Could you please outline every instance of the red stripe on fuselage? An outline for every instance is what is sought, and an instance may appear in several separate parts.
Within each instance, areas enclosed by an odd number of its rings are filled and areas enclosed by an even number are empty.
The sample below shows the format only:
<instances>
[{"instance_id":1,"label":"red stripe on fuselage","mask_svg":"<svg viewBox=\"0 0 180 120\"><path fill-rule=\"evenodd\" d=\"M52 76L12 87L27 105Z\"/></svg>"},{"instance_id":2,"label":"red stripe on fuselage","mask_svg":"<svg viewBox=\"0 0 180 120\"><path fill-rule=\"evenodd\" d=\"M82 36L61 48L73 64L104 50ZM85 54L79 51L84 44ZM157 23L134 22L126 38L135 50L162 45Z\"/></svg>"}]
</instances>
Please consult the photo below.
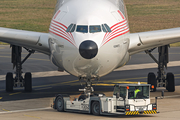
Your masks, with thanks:
<instances>
[{"instance_id":1,"label":"red stripe on fuselage","mask_svg":"<svg viewBox=\"0 0 180 120\"><path fill-rule=\"evenodd\" d=\"M107 35L106 36L103 40L103 42L109 38L112 34L118 30L123 29L123 28L127 27L126 23L123 24L119 26L119 24L114 27L115 28L111 30L113 31L111 32ZM117 26L117 27L116 28L116 26ZM119 28L120 29L118 29L118 28Z\"/></svg>"},{"instance_id":2,"label":"red stripe on fuselage","mask_svg":"<svg viewBox=\"0 0 180 120\"><path fill-rule=\"evenodd\" d=\"M123 19L125 19L123 14L122 14L120 10L118 10L118 12L122 18Z\"/></svg>"},{"instance_id":3,"label":"red stripe on fuselage","mask_svg":"<svg viewBox=\"0 0 180 120\"><path fill-rule=\"evenodd\" d=\"M54 22L61 25L67 29L67 27L63 24L57 21L53 20L52 21Z\"/></svg>"},{"instance_id":4,"label":"red stripe on fuselage","mask_svg":"<svg viewBox=\"0 0 180 120\"><path fill-rule=\"evenodd\" d=\"M129 32L129 30L125 32L117 35L105 42L102 46L106 44L106 43L115 38L125 34Z\"/></svg>"},{"instance_id":5,"label":"red stripe on fuselage","mask_svg":"<svg viewBox=\"0 0 180 120\"><path fill-rule=\"evenodd\" d=\"M57 15L60 13L60 9L56 14L53 19L56 19Z\"/></svg>"},{"instance_id":6,"label":"red stripe on fuselage","mask_svg":"<svg viewBox=\"0 0 180 120\"><path fill-rule=\"evenodd\" d=\"M122 23L126 21L127 20L124 20L122 21L118 23L117 23L111 27L112 30L114 26L115 27L117 25Z\"/></svg>"},{"instance_id":7,"label":"red stripe on fuselage","mask_svg":"<svg viewBox=\"0 0 180 120\"><path fill-rule=\"evenodd\" d=\"M68 38L70 39L68 35L67 37L67 33L63 31L55 26L53 26L52 24L51 29L55 29L53 28L58 29L55 31L59 33L62 34ZM57 31L57 30L58 30L59 31Z\"/></svg>"},{"instance_id":8,"label":"red stripe on fuselage","mask_svg":"<svg viewBox=\"0 0 180 120\"><path fill-rule=\"evenodd\" d=\"M60 37L66 40L71 43L71 44L75 46L70 40L61 35L50 30L48 31L51 32L51 33Z\"/></svg>"}]
</instances>

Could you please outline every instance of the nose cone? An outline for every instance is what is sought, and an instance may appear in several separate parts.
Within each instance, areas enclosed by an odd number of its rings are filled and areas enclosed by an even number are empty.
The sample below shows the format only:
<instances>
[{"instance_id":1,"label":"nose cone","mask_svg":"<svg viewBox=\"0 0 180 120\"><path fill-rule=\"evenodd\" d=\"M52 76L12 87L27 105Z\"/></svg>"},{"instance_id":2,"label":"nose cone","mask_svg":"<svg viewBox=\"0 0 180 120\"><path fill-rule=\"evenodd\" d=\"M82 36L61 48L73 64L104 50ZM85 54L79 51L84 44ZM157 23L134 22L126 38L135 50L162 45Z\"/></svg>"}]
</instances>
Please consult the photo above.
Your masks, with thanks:
<instances>
[{"instance_id":1,"label":"nose cone","mask_svg":"<svg viewBox=\"0 0 180 120\"><path fill-rule=\"evenodd\" d=\"M95 57L97 55L98 51L98 47L96 43L90 40L86 40L88 41L85 41L81 43L79 48L79 52L82 57L86 59L91 59Z\"/></svg>"}]
</instances>

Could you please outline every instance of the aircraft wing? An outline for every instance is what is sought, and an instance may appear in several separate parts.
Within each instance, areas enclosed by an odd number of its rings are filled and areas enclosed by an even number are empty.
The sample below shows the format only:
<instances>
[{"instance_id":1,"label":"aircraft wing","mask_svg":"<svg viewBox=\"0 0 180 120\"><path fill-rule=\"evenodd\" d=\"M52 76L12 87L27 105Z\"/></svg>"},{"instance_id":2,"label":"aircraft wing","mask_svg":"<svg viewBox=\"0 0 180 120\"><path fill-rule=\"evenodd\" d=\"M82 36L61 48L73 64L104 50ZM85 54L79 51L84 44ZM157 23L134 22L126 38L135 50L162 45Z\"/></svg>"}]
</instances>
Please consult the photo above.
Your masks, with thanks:
<instances>
[{"instance_id":1,"label":"aircraft wing","mask_svg":"<svg viewBox=\"0 0 180 120\"><path fill-rule=\"evenodd\" d=\"M179 28L175 28L169 29L159 30L146 32L134 33L130 34L130 41L129 50L128 50L130 54L130 55L135 54L139 52L143 51L157 47L173 43L180 42L180 26Z\"/></svg>"},{"instance_id":2,"label":"aircraft wing","mask_svg":"<svg viewBox=\"0 0 180 120\"><path fill-rule=\"evenodd\" d=\"M48 42L49 36L51 36L47 33L34 32L22 30L18 30L14 29L4 28L0 27L0 41L14 45L20 46L35 50L43 53L49 55L50 53Z\"/></svg>"}]
</instances>

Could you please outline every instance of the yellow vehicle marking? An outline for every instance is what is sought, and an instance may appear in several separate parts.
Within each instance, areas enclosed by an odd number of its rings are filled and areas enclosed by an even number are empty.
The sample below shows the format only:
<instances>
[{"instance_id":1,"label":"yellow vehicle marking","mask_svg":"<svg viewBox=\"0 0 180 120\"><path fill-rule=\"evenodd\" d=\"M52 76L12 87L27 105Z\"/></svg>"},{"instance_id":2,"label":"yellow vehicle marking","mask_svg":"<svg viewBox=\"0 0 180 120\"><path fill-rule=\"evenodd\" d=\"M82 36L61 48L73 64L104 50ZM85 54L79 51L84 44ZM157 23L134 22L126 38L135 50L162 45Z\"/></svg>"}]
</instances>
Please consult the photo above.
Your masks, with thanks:
<instances>
[{"instance_id":1,"label":"yellow vehicle marking","mask_svg":"<svg viewBox=\"0 0 180 120\"><path fill-rule=\"evenodd\" d=\"M1 100L3 97L0 97Z\"/></svg>"}]
</instances>

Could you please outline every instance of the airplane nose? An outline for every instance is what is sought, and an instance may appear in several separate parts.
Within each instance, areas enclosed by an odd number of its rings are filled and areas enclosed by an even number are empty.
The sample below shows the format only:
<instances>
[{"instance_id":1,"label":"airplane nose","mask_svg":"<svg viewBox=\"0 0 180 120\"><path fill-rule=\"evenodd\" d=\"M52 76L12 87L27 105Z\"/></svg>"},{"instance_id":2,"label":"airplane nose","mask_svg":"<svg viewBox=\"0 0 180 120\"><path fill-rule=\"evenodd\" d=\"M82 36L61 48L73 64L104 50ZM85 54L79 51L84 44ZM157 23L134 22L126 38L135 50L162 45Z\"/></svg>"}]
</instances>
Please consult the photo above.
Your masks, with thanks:
<instances>
[{"instance_id":1,"label":"airplane nose","mask_svg":"<svg viewBox=\"0 0 180 120\"><path fill-rule=\"evenodd\" d=\"M98 47L96 43L90 40L85 40L87 41L83 41L80 45L79 50L80 55L84 58L87 59L91 59L95 57L97 55L98 51Z\"/></svg>"}]
</instances>

